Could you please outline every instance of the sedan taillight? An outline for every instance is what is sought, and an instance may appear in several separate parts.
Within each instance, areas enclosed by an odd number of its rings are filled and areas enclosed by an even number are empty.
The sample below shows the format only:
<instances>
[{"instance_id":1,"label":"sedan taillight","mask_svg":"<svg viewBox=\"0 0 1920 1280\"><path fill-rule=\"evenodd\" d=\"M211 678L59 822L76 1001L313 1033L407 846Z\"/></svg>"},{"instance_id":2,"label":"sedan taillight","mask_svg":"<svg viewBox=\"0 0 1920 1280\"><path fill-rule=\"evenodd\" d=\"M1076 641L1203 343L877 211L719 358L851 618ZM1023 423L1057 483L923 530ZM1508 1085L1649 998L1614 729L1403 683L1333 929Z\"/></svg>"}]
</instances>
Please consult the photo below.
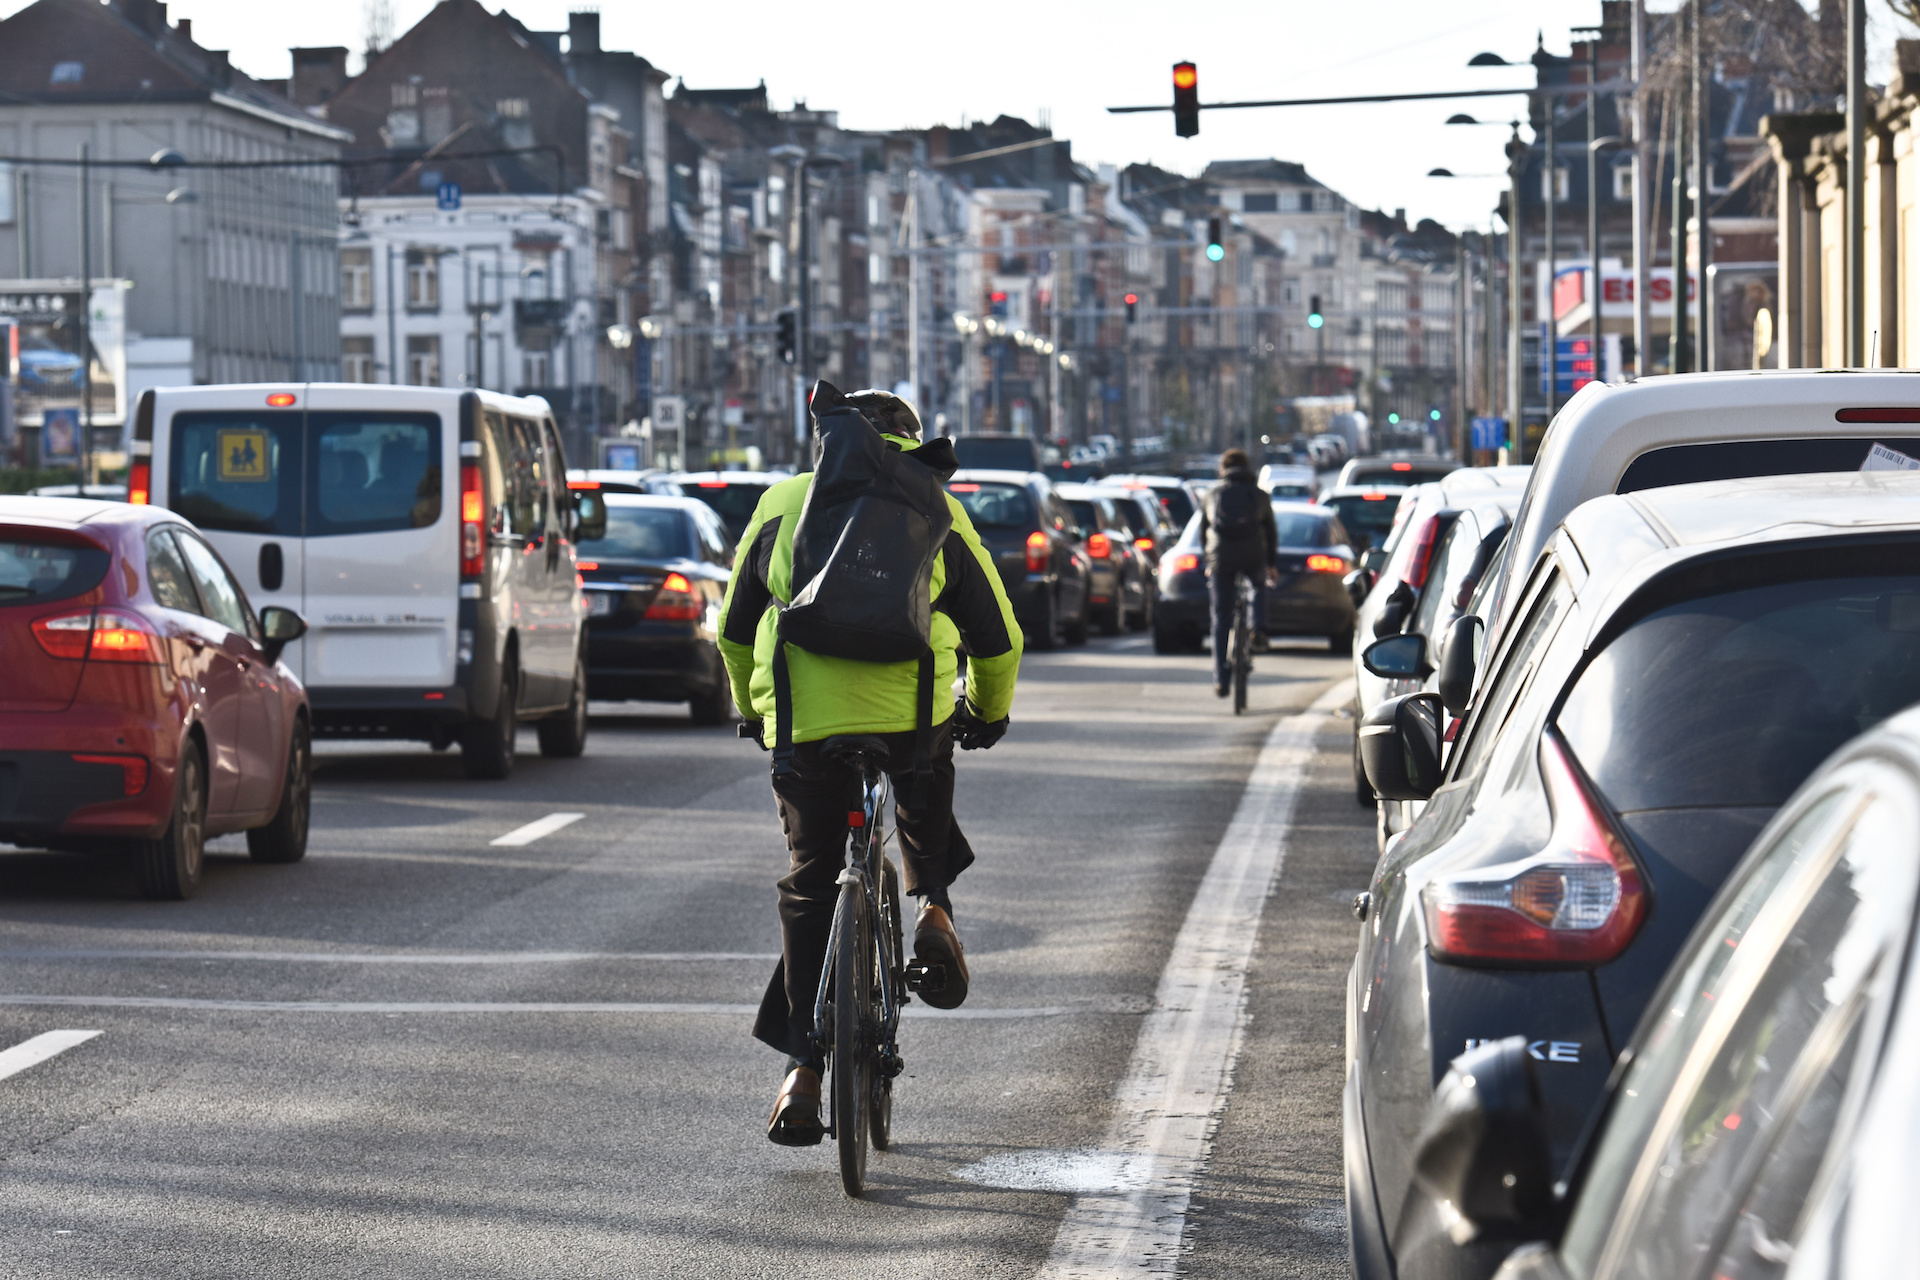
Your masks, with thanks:
<instances>
[{"instance_id":1,"label":"sedan taillight","mask_svg":"<svg viewBox=\"0 0 1920 1280\"><path fill-rule=\"evenodd\" d=\"M158 634L143 620L134 614L112 609L100 609L37 619L30 625L36 640L49 656L64 660L92 659L96 661L144 664L156 664L162 661Z\"/></svg>"},{"instance_id":2,"label":"sedan taillight","mask_svg":"<svg viewBox=\"0 0 1920 1280\"><path fill-rule=\"evenodd\" d=\"M1311 572L1346 573L1349 567L1348 562L1339 556L1323 554L1312 554L1306 558L1306 568Z\"/></svg>"},{"instance_id":3,"label":"sedan taillight","mask_svg":"<svg viewBox=\"0 0 1920 1280\"><path fill-rule=\"evenodd\" d=\"M1199 555L1195 553L1182 553L1173 557L1168 561L1169 573L1174 574L1199 570L1201 564Z\"/></svg>"},{"instance_id":4,"label":"sedan taillight","mask_svg":"<svg viewBox=\"0 0 1920 1280\"><path fill-rule=\"evenodd\" d=\"M1633 938L1648 909L1646 884L1629 847L1556 730L1542 734L1539 763L1553 820L1547 848L1532 856L1496 868L1482 868L1433 881L1421 893L1433 955L1440 960L1484 960L1596 966L1616 958Z\"/></svg>"},{"instance_id":5,"label":"sedan taillight","mask_svg":"<svg viewBox=\"0 0 1920 1280\"><path fill-rule=\"evenodd\" d=\"M692 621L701 618L703 609L690 581L681 573L669 573L645 612L644 619L650 621Z\"/></svg>"},{"instance_id":6,"label":"sedan taillight","mask_svg":"<svg viewBox=\"0 0 1920 1280\"><path fill-rule=\"evenodd\" d=\"M1033 531L1028 537L1025 545L1026 567L1028 572L1033 573L1045 572L1050 558L1050 540L1044 531Z\"/></svg>"},{"instance_id":7,"label":"sedan taillight","mask_svg":"<svg viewBox=\"0 0 1920 1280\"><path fill-rule=\"evenodd\" d=\"M1108 559L1111 551L1111 541L1105 533L1094 533L1088 538L1087 545L1088 554L1095 559Z\"/></svg>"}]
</instances>

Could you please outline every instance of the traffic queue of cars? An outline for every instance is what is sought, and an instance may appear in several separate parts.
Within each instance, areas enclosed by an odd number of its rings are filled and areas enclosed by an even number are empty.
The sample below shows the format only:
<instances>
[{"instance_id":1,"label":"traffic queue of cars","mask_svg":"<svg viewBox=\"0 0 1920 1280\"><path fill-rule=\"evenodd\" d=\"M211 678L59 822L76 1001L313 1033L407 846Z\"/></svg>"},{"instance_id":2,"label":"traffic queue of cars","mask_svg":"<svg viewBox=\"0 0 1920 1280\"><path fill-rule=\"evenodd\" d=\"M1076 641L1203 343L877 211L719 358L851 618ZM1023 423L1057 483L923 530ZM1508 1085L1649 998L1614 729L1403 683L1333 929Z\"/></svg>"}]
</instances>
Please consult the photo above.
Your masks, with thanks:
<instances>
[{"instance_id":1,"label":"traffic queue of cars","mask_svg":"<svg viewBox=\"0 0 1920 1280\"><path fill-rule=\"evenodd\" d=\"M1915 756L1920 698L1920 476L1901 468L1920 456L1909 374L1781 372L1673 377L1581 391L1554 421L1516 503L1513 486L1463 487L1461 473L1407 491L1387 563L1363 613L1380 631L1360 656L1382 700L1360 709L1358 745L1369 790L1402 815L1353 910L1362 927L1348 990L1344 1140L1352 1265L1361 1278L1863 1275L1910 1267L1912 1225L1887 1199L1920 1143L1920 1086L1893 1046L1913 1044L1917 872ZM1425 562L1401 549L1436 528Z\"/></svg>"}]
</instances>

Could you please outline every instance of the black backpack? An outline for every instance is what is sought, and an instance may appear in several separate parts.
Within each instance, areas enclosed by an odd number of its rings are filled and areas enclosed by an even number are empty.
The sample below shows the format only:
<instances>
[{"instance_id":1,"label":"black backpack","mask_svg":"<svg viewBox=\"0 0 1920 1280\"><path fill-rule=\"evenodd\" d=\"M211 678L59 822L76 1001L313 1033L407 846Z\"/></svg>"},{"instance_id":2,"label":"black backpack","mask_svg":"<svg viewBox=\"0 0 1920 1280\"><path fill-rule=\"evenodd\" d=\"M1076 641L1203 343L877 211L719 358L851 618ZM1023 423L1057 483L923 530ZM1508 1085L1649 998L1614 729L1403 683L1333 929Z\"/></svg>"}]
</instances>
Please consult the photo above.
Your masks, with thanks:
<instances>
[{"instance_id":1,"label":"black backpack","mask_svg":"<svg viewBox=\"0 0 1920 1280\"><path fill-rule=\"evenodd\" d=\"M933 569L953 524L942 481L953 472L950 443L938 439L909 455L893 445L836 389L822 380L809 401L815 421L815 473L792 537L791 600L780 603L773 668L778 724L773 766L776 773L791 772L791 692L784 649L788 641L818 655L879 663L920 662L917 717L921 741L915 773L931 772L930 743L934 676L931 631Z\"/></svg>"},{"instance_id":2,"label":"black backpack","mask_svg":"<svg viewBox=\"0 0 1920 1280\"><path fill-rule=\"evenodd\" d=\"M1269 499L1256 485L1229 481L1220 482L1208 495L1208 520L1220 545L1250 541L1259 537L1261 525L1260 514L1262 504Z\"/></svg>"}]
</instances>

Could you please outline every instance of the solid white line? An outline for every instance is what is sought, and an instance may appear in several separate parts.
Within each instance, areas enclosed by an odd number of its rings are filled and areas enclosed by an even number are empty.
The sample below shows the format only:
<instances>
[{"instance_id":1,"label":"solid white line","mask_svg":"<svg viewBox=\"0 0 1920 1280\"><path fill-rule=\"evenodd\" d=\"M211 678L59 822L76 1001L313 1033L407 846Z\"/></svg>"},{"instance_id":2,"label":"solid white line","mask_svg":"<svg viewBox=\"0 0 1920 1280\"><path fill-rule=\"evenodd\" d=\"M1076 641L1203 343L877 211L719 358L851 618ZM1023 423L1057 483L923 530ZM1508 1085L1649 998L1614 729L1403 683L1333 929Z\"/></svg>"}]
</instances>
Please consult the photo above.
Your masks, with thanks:
<instances>
[{"instance_id":1,"label":"solid white line","mask_svg":"<svg viewBox=\"0 0 1920 1280\"><path fill-rule=\"evenodd\" d=\"M45 1032L0 1053L0 1080L12 1076L102 1034L99 1030L75 1030L69 1029Z\"/></svg>"},{"instance_id":2,"label":"solid white line","mask_svg":"<svg viewBox=\"0 0 1920 1280\"><path fill-rule=\"evenodd\" d=\"M780 953L718 952L660 952L614 953L586 952L371 953L101 949L0 949L0 960L169 960L215 962L476 966L610 962L778 961Z\"/></svg>"},{"instance_id":3,"label":"solid white line","mask_svg":"<svg viewBox=\"0 0 1920 1280\"><path fill-rule=\"evenodd\" d=\"M489 842L492 847L515 847L528 845L545 836L553 833L583 818L584 813L554 813L516 829Z\"/></svg>"},{"instance_id":4,"label":"solid white line","mask_svg":"<svg viewBox=\"0 0 1920 1280\"><path fill-rule=\"evenodd\" d=\"M1194 1185L1205 1166L1215 1121L1226 1101L1243 1036L1245 979L1266 898L1284 860L1284 839L1299 787L1313 759L1316 733L1331 712L1352 700L1351 681L1342 681L1306 710L1276 723L1255 763L1242 798L1189 908L1116 1096L1117 1114L1104 1150L1120 1154L1140 1176L1126 1188L1078 1196L1062 1221L1042 1280L1092 1280L1124 1276L1175 1275L1180 1258L1185 1218Z\"/></svg>"},{"instance_id":5,"label":"solid white line","mask_svg":"<svg viewBox=\"0 0 1920 1280\"><path fill-rule=\"evenodd\" d=\"M758 1005L696 1002L324 1001L300 1001L92 995L15 994L0 994L0 1006L67 1007L309 1013L416 1013L420 1014L517 1013L560 1014L656 1014L690 1016L754 1016ZM913 1018L995 1020L1128 1012L1115 1006L1085 1005L1014 1008L984 1008L936 1011L913 1005L903 1010L903 1015ZM93 1035L97 1032L55 1034Z\"/></svg>"}]
</instances>

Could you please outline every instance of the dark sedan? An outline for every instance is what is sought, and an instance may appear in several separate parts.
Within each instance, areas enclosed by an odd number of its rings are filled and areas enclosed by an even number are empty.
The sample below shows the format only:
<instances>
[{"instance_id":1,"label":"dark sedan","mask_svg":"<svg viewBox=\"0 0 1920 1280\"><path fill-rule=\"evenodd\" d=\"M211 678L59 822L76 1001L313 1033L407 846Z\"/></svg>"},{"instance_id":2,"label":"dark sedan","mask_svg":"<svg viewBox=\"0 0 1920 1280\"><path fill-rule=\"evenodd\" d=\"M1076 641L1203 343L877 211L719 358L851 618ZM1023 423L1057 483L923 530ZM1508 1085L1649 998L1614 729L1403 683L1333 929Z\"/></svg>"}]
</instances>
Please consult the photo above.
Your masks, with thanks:
<instances>
[{"instance_id":1,"label":"dark sedan","mask_svg":"<svg viewBox=\"0 0 1920 1280\"><path fill-rule=\"evenodd\" d=\"M1060 484L1055 489L1073 515L1081 545L1091 566L1090 597L1093 615L1103 634L1116 635L1123 629L1141 631L1150 627L1154 602L1154 560L1134 544L1134 531L1118 507L1123 499L1086 484Z\"/></svg>"},{"instance_id":2,"label":"dark sedan","mask_svg":"<svg viewBox=\"0 0 1920 1280\"><path fill-rule=\"evenodd\" d=\"M1354 606L1342 582L1354 562L1351 540L1335 511L1313 504L1286 501L1273 503L1279 546L1279 580L1267 593L1267 631L1272 636L1325 636L1335 654L1349 652L1354 632ZM1195 514L1180 541L1162 560L1154 629L1155 652L1168 653L1196 650L1205 644L1211 629L1210 602L1199 514Z\"/></svg>"},{"instance_id":3,"label":"dark sedan","mask_svg":"<svg viewBox=\"0 0 1920 1280\"><path fill-rule=\"evenodd\" d=\"M1613 1066L1669 965L1727 874L1777 808L1832 749L1920 696L1920 478L1839 475L1748 479L1601 497L1572 511L1514 598L1512 621L1475 681L1476 616L1456 621L1439 660L1439 691L1388 700L1365 714L1361 741L1367 776L1382 799L1431 800L1411 828L1388 846L1355 910L1364 922L1349 989L1345 1134L1350 1221L1358 1276L1464 1280L1491 1275L1506 1249L1485 1241L1457 1244L1451 1209L1420 1183L1416 1155L1432 1092L1454 1057L1487 1041L1521 1035L1536 1070L1553 1176L1563 1173ZM1365 658L1415 676L1427 666L1425 637L1407 634L1376 641ZM1441 766L1441 725L1446 711L1466 716Z\"/></svg>"},{"instance_id":4,"label":"dark sedan","mask_svg":"<svg viewBox=\"0 0 1920 1280\"><path fill-rule=\"evenodd\" d=\"M948 490L964 509L999 572L1029 649L1051 650L1063 635L1069 644L1086 641L1090 617L1090 558L1074 537L1076 520L1041 473L993 470L961 470L950 479Z\"/></svg>"},{"instance_id":5,"label":"dark sedan","mask_svg":"<svg viewBox=\"0 0 1920 1280\"><path fill-rule=\"evenodd\" d=\"M733 543L726 526L707 505L695 499L609 493L605 537L579 543L577 553L587 601L587 674L589 698L604 700L686 701L696 724L725 724L733 710L729 678L717 646L717 622L730 571Z\"/></svg>"}]
</instances>

